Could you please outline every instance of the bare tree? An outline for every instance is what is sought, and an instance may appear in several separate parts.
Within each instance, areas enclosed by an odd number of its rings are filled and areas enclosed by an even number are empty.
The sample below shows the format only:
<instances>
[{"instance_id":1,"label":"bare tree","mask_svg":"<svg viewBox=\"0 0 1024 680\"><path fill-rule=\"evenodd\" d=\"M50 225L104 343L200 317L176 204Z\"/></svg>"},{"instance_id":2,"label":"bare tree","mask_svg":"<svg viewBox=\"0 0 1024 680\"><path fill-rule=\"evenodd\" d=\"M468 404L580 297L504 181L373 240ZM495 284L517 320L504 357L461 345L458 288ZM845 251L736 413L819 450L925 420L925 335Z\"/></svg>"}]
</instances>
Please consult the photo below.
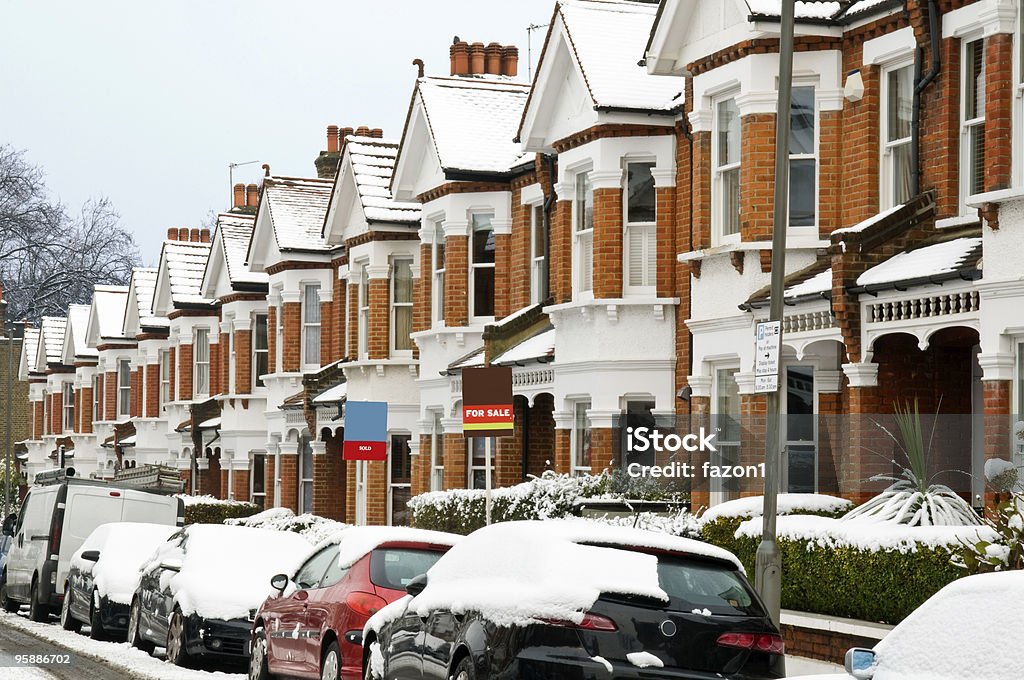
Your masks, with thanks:
<instances>
[{"instance_id":1,"label":"bare tree","mask_svg":"<svg viewBox=\"0 0 1024 680\"><path fill-rule=\"evenodd\" d=\"M64 316L69 304L90 302L94 284L126 284L130 278L132 267L139 264L139 252L132 235L121 226L119 216L107 198L89 199L78 213L72 213L61 203L50 199L41 169L27 162L22 152L0 144L0 276L11 319L24 318L35 322L43 315Z\"/></svg>"}]
</instances>

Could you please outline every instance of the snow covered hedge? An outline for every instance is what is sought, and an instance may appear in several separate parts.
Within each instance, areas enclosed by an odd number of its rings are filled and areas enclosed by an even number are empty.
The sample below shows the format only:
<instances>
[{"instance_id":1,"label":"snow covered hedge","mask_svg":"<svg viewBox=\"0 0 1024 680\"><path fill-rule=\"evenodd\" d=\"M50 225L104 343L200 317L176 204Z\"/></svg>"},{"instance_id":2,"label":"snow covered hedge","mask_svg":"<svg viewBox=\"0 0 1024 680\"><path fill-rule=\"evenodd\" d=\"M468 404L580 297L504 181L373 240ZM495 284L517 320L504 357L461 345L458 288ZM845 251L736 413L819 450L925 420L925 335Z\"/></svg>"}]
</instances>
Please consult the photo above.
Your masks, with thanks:
<instances>
[{"instance_id":1,"label":"snow covered hedge","mask_svg":"<svg viewBox=\"0 0 1024 680\"><path fill-rule=\"evenodd\" d=\"M316 545L351 526L331 519L308 513L296 515L288 508L277 507L269 509L247 517L226 519L223 524L281 531L290 531L299 534L312 544Z\"/></svg>"},{"instance_id":2,"label":"snow covered hedge","mask_svg":"<svg viewBox=\"0 0 1024 680\"><path fill-rule=\"evenodd\" d=\"M761 516L763 509L763 496L752 496L725 502L707 509L700 517L700 530L703 540L728 548L732 544L737 529L743 521ZM813 515L836 518L842 516L854 506L849 500L823 494L801 493L779 493L777 503L778 515Z\"/></svg>"},{"instance_id":3,"label":"snow covered hedge","mask_svg":"<svg viewBox=\"0 0 1024 680\"><path fill-rule=\"evenodd\" d=\"M185 524L199 523L204 524L222 524L226 519L251 516L260 510L256 504L242 501L218 499L211 495L200 495L176 494L175 497L183 501L185 508Z\"/></svg>"}]
</instances>

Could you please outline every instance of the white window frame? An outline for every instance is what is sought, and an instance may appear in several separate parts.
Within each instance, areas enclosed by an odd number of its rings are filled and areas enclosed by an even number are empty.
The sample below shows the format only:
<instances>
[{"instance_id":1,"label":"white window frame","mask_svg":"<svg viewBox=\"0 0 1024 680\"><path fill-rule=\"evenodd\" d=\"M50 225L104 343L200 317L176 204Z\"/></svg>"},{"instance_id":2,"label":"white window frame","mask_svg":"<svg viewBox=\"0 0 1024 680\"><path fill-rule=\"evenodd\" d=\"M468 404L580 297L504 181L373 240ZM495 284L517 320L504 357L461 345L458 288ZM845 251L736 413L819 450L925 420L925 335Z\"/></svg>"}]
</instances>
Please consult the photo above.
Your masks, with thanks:
<instances>
[{"instance_id":1,"label":"white window frame","mask_svg":"<svg viewBox=\"0 0 1024 680\"><path fill-rule=\"evenodd\" d=\"M572 262L573 298L579 300L593 299L594 295L593 258L594 238L593 218L594 202L594 189L590 176L593 170L588 167L577 170L573 176L572 221ZM588 186L591 208L591 219L588 227L585 216L586 190L581 197L581 179L587 183L583 186Z\"/></svg>"},{"instance_id":2,"label":"white window frame","mask_svg":"<svg viewBox=\"0 0 1024 680\"><path fill-rule=\"evenodd\" d=\"M408 347L398 348L397 324L398 310L407 308L410 320L410 330L412 325L414 298L413 289L414 283L412 273L414 258L410 256L396 256L392 259L391 274L389 285L390 290L389 331L390 340L389 347L392 356L401 357L412 357L414 344L410 336L404 338L408 343ZM399 266L407 266L409 273L409 300L401 302L398 301L397 286L397 274Z\"/></svg>"},{"instance_id":3,"label":"white window frame","mask_svg":"<svg viewBox=\"0 0 1024 680\"><path fill-rule=\"evenodd\" d=\"M469 280L467 289L468 293L469 317L470 321L478 323L491 321L495 320L495 314L477 316L475 306L475 275L477 270L488 269L492 270L492 290L495 294L491 301L492 313L494 309L496 300L496 289L497 281L496 272L497 250L496 232L494 226L495 212L491 210L473 210L468 214L469 228L469 235L467 243ZM475 235L477 230L476 220L482 217L489 218L487 226L478 230L483 231L489 230L495 240L495 261L479 263L473 260Z\"/></svg>"},{"instance_id":4,"label":"white window frame","mask_svg":"<svg viewBox=\"0 0 1024 680\"><path fill-rule=\"evenodd\" d=\"M880 209L885 210L897 206L895 194L895 167L896 149L906 146L909 150L912 139L912 135L889 141L890 125L890 107L895 104L889 90L889 77L893 74L908 68L911 87L913 89L913 55L909 54L883 66L880 76L880 107L879 111L880 135ZM910 172L914 173L914 168L910 167Z\"/></svg>"},{"instance_id":5,"label":"white window frame","mask_svg":"<svg viewBox=\"0 0 1024 680\"><path fill-rule=\"evenodd\" d=\"M810 87L813 91L814 112L813 116L814 124L813 153L789 153L790 169L794 161L809 160L814 160L814 224L797 226L788 224L788 233L795 235L817 233L820 220L820 199L821 195L820 180L820 145L821 111L818 98L820 88L816 78L812 80L796 80L793 84L793 89ZM789 184L790 190L790 199L787 204L791 215L793 206L792 197L793 185L791 176ZM786 216L788 222L790 216ZM792 116L792 109L789 115Z\"/></svg>"},{"instance_id":6,"label":"white window frame","mask_svg":"<svg viewBox=\"0 0 1024 680\"><path fill-rule=\"evenodd\" d=\"M444 487L444 433L442 421L443 412L435 410L432 414L432 420L430 438L430 491L441 491Z\"/></svg>"},{"instance_id":7,"label":"white window frame","mask_svg":"<svg viewBox=\"0 0 1024 680\"><path fill-rule=\"evenodd\" d=\"M484 472L486 479L486 470L490 467L491 483L493 489L495 481L497 437L489 436L487 437L466 437L466 466L468 478L467 483L467 489L483 488L474 486L474 482L475 472ZM474 463L473 449L475 442L483 439L484 444L485 462L482 466Z\"/></svg>"},{"instance_id":8,"label":"white window frame","mask_svg":"<svg viewBox=\"0 0 1024 680\"><path fill-rule=\"evenodd\" d=\"M211 359L210 328L196 327L193 333L193 399L210 396L211 384Z\"/></svg>"},{"instance_id":9,"label":"white window frame","mask_svg":"<svg viewBox=\"0 0 1024 680\"><path fill-rule=\"evenodd\" d=\"M431 222L434 231L431 246L431 318L433 326L444 326L445 322L444 302L445 298L445 278L447 259L447 249L446 238L443 226L443 219ZM444 259L443 263L438 261Z\"/></svg>"},{"instance_id":10,"label":"white window frame","mask_svg":"<svg viewBox=\"0 0 1024 680\"><path fill-rule=\"evenodd\" d=\"M42 402L43 404L43 426L41 435L50 434L51 426L49 408L51 399L50 395L46 390L44 385Z\"/></svg>"},{"instance_id":11,"label":"white window frame","mask_svg":"<svg viewBox=\"0 0 1024 680\"><path fill-rule=\"evenodd\" d=\"M549 228L545 229L544 202L540 201L526 205L530 215L529 219L530 229L530 249L529 253L530 267L530 297L532 305L544 302L550 294L550 274L548 266L548 254ZM537 255L539 247L541 255Z\"/></svg>"},{"instance_id":12,"label":"white window frame","mask_svg":"<svg viewBox=\"0 0 1024 680\"><path fill-rule=\"evenodd\" d=\"M409 461L410 471L409 482L394 482L392 477L393 471L393 462L395 438L400 437L406 438L406 446L411 448L412 440L411 433L404 431L388 432L387 486L387 492L386 496L387 504L386 510L387 516L387 525L393 525L394 521L394 491L397 489L409 489L411 498L412 463L411 452Z\"/></svg>"},{"instance_id":13,"label":"white window frame","mask_svg":"<svg viewBox=\"0 0 1024 680\"><path fill-rule=\"evenodd\" d=\"M369 324L370 314L368 261L360 264L360 278L357 293L357 352L360 359L367 359L369 352Z\"/></svg>"},{"instance_id":14,"label":"white window frame","mask_svg":"<svg viewBox=\"0 0 1024 680\"><path fill-rule=\"evenodd\" d=\"M722 372L729 372L735 385L735 375L740 371L739 363L719 363L711 366L712 383L711 396L711 416L733 415L739 420L740 412L738 405L735 413L729 414L720 414L719 403L722 396ZM738 462L738 456L741 444L739 440L726 439L722 436L726 429L717 422L717 417L711 428L719 435L716 441L718 452L710 453L710 460L713 465L721 465L723 461ZM713 477L708 480L711 506L740 497L738 488L729 489L729 484L725 479L718 477ZM728 451L733 454L733 458L723 455Z\"/></svg>"},{"instance_id":15,"label":"white window frame","mask_svg":"<svg viewBox=\"0 0 1024 680\"><path fill-rule=\"evenodd\" d=\"M592 473L593 462L592 433L593 426L588 412L592 407L592 401L588 399L580 399L571 402L572 424L570 434L571 474L575 476ZM580 459L584 446L590 446L591 464L583 465ZM584 427L580 427L581 410Z\"/></svg>"},{"instance_id":16,"label":"white window frame","mask_svg":"<svg viewBox=\"0 0 1024 680\"><path fill-rule=\"evenodd\" d=\"M117 368L117 381L116 385L117 395L116 413L118 418L125 417L130 417L131 401L131 362L127 359L119 359L116 364Z\"/></svg>"},{"instance_id":17,"label":"white window frame","mask_svg":"<svg viewBox=\"0 0 1024 680\"><path fill-rule=\"evenodd\" d=\"M228 347L227 355L221 355L221 361L228 361L228 367L227 385L223 385L221 389L224 394L234 394L235 392L237 365L236 357L235 334L233 331L233 326L229 321L229 326L226 332L228 339L227 347ZM222 336L224 332L222 329Z\"/></svg>"},{"instance_id":18,"label":"white window frame","mask_svg":"<svg viewBox=\"0 0 1024 680\"><path fill-rule=\"evenodd\" d=\"M623 158L622 200L623 246L623 290L626 295L655 295L657 290L657 216L654 221L644 222L629 222L628 187L629 165L651 165L652 185L655 189L655 211L657 215L657 204L656 184L654 175L657 165L656 159L649 157ZM631 281L633 270L630 264L632 257L632 236L637 231L642 238L644 251L641 255L641 278L645 283L633 285Z\"/></svg>"},{"instance_id":19,"label":"white window frame","mask_svg":"<svg viewBox=\"0 0 1024 680\"><path fill-rule=\"evenodd\" d=\"M960 171L959 176L961 215L973 215L976 211L966 205L968 198L978 193L984 192L984 153L985 117L985 77L987 73L984 38L979 34L964 37L961 41L960 96L959 121L960 125ZM982 78L982 88L978 98L981 115L967 119L968 100L966 85L968 81L968 50L973 44L981 44ZM973 154L970 143L971 134L979 127L982 138L982 185L978 192L972 191L970 170L972 166Z\"/></svg>"},{"instance_id":20,"label":"white window frame","mask_svg":"<svg viewBox=\"0 0 1024 680\"><path fill-rule=\"evenodd\" d=\"M321 365L322 347L321 340L322 314L320 296L321 285L317 282L306 282L301 285L301 307L300 311L301 325L301 364L304 370L318 370ZM313 357L309 346L314 340L315 335L316 351Z\"/></svg>"},{"instance_id":21,"label":"white window frame","mask_svg":"<svg viewBox=\"0 0 1024 680\"><path fill-rule=\"evenodd\" d=\"M298 439L298 459L297 463L298 495L297 503L300 514L313 511L315 489L314 484L315 459L316 455L313 451L313 439L308 435L304 435ZM306 465L306 454L308 450L309 456L309 466Z\"/></svg>"},{"instance_id":22,"label":"white window frame","mask_svg":"<svg viewBox=\"0 0 1024 680\"><path fill-rule=\"evenodd\" d=\"M92 393L92 402L91 406L92 412L92 423L94 424L100 420L100 401L102 398L101 391L99 387L100 379L99 375L94 375L92 379L93 390ZM95 430L95 426L93 426L92 430Z\"/></svg>"},{"instance_id":23,"label":"white window frame","mask_svg":"<svg viewBox=\"0 0 1024 680\"><path fill-rule=\"evenodd\" d=\"M284 336L283 327L283 303L275 306L275 327L268 332L274 332L275 340L274 364L272 368L272 373L278 372L283 365L283 340Z\"/></svg>"},{"instance_id":24,"label":"white window frame","mask_svg":"<svg viewBox=\"0 0 1024 680\"><path fill-rule=\"evenodd\" d=\"M812 362L802 361L784 362L780 368L780 376L782 395L780 399L780 410L781 420L780 435L782 439L780 446L783 455L780 492L788 492L789 486L789 463L790 445L807 443L789 439L788 424L788 400L785 393L788 388L788 370L792 368L811 368L813 385L812 392L813 435L814 457L814 493L820 492L820 455L821 451L818 419L820 382L818 378L819 367Z\"/></svg>"},{"instance_id":25,"label":"white window frame","mask_svg":"<svg viewBox=\"0 0 1024 680\"><path fill-rule=\"evenodd\" d=\"M249 481L250 501L256 503L258 498L263 500L259 505L264 508L266 507L267 488L266 467L266 454L262 452L251 452L251 459ZM262 469L263 483L261 491L256 491L255 482L255 470L257 467L257 458L259 458L259 465Z\"/></svg>"},{"instance_id":26,"label":"white window frame","mask_svg":"<svg viewBox=\"0 0 1024 680\"><path fill-rule=\"evenodd\" d=\"M74 384L71 382L64 382L61 384L62 404L62 427L64 432L75 431L75 422L74 418L75 414L75 395Z\"/></svg>"},{"instance_id":27,"label":"white window frame","mask_svg":"<svg viewBox=\"0 0 1024 680\"><path fill-rule=\"evenodd\" d=\"M266 356L266 370L270 373L269 340L271 330L269 327L269 315L265 312L254 312L252 316L250 342L250 347L252 351L250 385L253 391L264 386L258 368L258 358L261 354ZM257 342L259 325L258 318L262 316L264 319L264 327L266 331L265 347L261 348L257 347Z\"/></svg>"},{"instance_id":28,"label":"white window frame","mask_svg":"<svg viewBox=\"0 0 1024 680\"><path fill-rule=\"evenodd\" d=\"M159 388L158 399L159 397L158 410L158 415L171 400L170 387L170 349L161 349L158 354Z\"/></svg>"},{"instance_id":29,"label":"white window frame","mask_svg":"<svg viewBox=\"0 0 1024 680\"><path fill-rule=\"evenodd\" d=\"M724 176L728 173L741 173L742 151L734 163L720 164L720 156L719 141L721 121L720 106L730 101L737 107L737 115L739 119L739 110L735 101L739 94L735 89L715 98L712 102L712 140L711 144L712 190L712 245L716 246L739 243L741 239L741 224L739 216L740 205L737 205L737 217L736 232L729 234L724 233L725 196L723 189L725 183ZM740 133L739 148L742 149L742 119L740 118ZM739 192L736 199L739 200Z\"/></svg>"}]
</instances>

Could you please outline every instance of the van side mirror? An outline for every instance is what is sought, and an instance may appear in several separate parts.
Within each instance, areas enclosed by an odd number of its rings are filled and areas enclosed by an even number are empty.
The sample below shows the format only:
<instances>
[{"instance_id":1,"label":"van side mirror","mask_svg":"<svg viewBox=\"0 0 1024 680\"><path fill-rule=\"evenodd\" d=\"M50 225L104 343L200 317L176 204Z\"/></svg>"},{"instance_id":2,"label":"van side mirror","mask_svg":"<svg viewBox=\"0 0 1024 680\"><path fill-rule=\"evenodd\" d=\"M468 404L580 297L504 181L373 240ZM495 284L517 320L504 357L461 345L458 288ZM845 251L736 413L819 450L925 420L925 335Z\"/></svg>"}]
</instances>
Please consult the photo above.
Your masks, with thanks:
<instances>
[{"instance_id":1,"label":"van side mirror","mask_svg":"<svg viewBox=\"0 0 1024 680\"><path fill-rule=\"evenodd\" d=\"M2 527L2 532L4 535L13 536L15 533L15 529L18 517L16 513L11 513L4 519Z\"/></svg>"},{"instance_id":2,"label":"van side mirror","mask_svg":"<svg viewBox=\"0 0 1024 680\"><path fill-rule=\"evenodd\" d=\"M182 560L173 558L168 558L161 562L159 566L162 569L176 572L180 572L183 566Z\"/></svg>"},{"instance_id":3,"label":"van side mirror","mask_svg":"<svg viewBox=\"0 0 1024 680\"><path fill-rule=\"evenodd\" d=\"M851 675L858 680L871 680L874 674L876 661L876 656L874 651L870 649L860 648L851 648L846 652L844 663L845 670Z\"/></svg>"},{"instance_id":4,"label":"van side mirror","mask_svg":"<svg viewBox=\"0 0 1024 680\"><path fill-rule=\"evenodd\" d=\"M270 582L273 588L281 593L287 588L289 581L288 575L284 574L277 574L272 577Z\"/></svg>"},{"instance_id":5,"label":"van side mirror","mask_svg":"<svg viewBox=\"0 0 1024 680\"><path fill-rule=\"evenodd\" d=\"M86 550L81 553L81 559L93 562L97 562L100 556L100 551L96 550Z\"/></svg>"},{"instance_id":6,"label":"van side mirror","mask_svg":"<svg viewBox=\"0 0 1024 680\"><path fill-rule=\"evenodd\" d=\"M415 577L406 585L406 592L414 597L420 594L425 588L427 584L427 574L423 574Z\"/></svg>"}]
</instances>

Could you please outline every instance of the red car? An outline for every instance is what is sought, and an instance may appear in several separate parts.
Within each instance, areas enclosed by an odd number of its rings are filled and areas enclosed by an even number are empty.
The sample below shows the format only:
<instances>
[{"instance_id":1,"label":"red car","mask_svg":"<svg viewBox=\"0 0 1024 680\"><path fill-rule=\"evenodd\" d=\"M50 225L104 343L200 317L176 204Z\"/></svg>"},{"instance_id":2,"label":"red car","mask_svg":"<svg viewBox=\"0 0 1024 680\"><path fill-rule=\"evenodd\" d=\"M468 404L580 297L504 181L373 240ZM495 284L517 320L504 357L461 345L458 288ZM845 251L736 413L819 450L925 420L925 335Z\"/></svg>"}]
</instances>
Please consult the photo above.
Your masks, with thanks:
<instances>
[{"instance_id":1,"label":"red car","mask_svg":"<svg viewBox=\"0 0 1024 680\"><path fill-rule=\"evenodd\" d=\"M362 678L362 630L369 617L388 604L406 594L406 585L415 577L425 573L461 536L400 527L354 527L345 530L323 544L298 569L294 575L278 574L270 581L278 593L268 598L259 609L253 622L249 676L250 680L267 680L273 676L317 678L324 680L358 680Z\"/></svg>"}]
</instances>

